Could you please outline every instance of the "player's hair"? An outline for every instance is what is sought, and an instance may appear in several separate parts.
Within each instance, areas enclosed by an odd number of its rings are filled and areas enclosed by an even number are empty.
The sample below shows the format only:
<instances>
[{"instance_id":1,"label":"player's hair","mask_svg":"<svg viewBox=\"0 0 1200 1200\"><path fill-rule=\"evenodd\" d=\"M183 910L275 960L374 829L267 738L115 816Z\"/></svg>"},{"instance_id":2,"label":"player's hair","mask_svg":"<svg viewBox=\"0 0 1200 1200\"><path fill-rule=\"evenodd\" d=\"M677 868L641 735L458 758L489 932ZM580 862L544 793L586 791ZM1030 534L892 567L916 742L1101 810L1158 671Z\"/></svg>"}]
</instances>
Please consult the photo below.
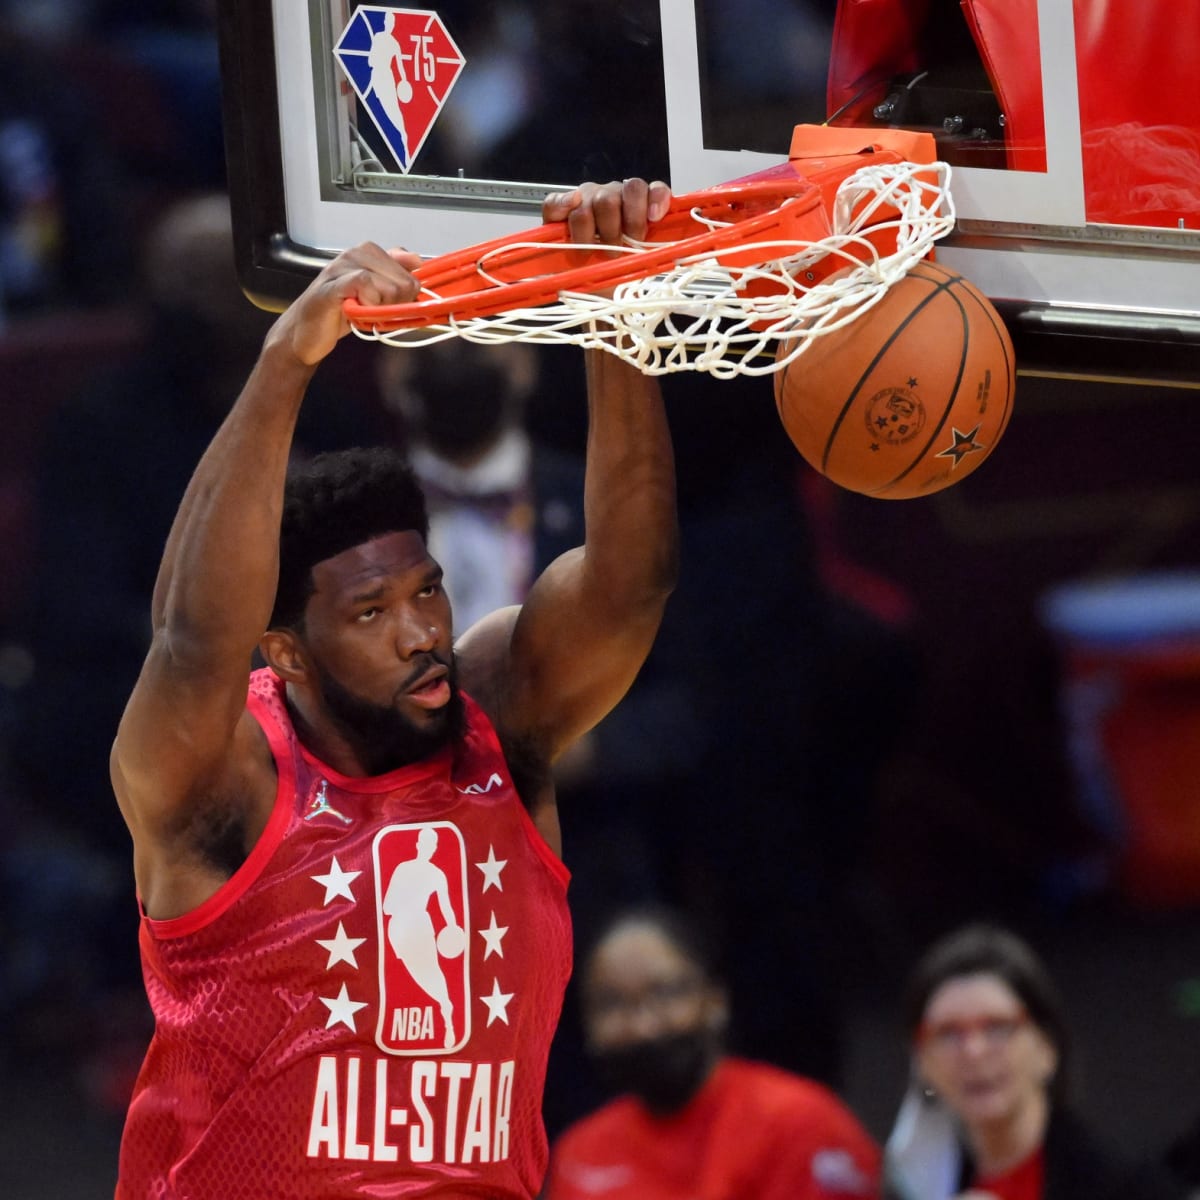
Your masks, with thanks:
<instances>
[{"instance_id":1,"label":"player's hair","mask_svg":"<svg viewBox=\"0 0 1200 1200\"><path fill-rule=\"evenodd\" d=\"M600 945L616 932L631 927L649 927L654 929L701 973L706 980L717 983L720 976L720 958L717 942L708 929L683 911L668 905L648 902L627 907L613 913L599 924L589 942L583 961L589 960Z\"/></svg>"},{"instance_id":2,"label":"player's hair","mask_svg":"<svg viewBox=\"0 0 1200 1200\"><path fill-rule=\"evenodd\" d=\"M270 627L302 628L305 606L313 591L312 567L350 548L390 532L413 530L427 539L428 519L425 497L406 458L393 447L371 447L322 453L291 468L286 482L280 539L279 579Z\"/></svg>"},{"instance_id":3,"label":"player's hair","mask_svg":"<svg viewBox=\"0 0 1200 1200\"><path fill-rule=\"evenodd\" d=\"M1020 1000L1030 1018L1054 1046L1058 1057L1058 1068L1047 1089L1053 1101L1062 1102L1068 1093L1071 1041L1064 1002L1045 965L1029 945L1009 930L986 923L974 923L953 931L934 943L917 963L910 976L902 999L902 1014L909 1037L915 1040L931 997L946 981L983 973L1001 979Z\"/></svg>"}]
</instances>

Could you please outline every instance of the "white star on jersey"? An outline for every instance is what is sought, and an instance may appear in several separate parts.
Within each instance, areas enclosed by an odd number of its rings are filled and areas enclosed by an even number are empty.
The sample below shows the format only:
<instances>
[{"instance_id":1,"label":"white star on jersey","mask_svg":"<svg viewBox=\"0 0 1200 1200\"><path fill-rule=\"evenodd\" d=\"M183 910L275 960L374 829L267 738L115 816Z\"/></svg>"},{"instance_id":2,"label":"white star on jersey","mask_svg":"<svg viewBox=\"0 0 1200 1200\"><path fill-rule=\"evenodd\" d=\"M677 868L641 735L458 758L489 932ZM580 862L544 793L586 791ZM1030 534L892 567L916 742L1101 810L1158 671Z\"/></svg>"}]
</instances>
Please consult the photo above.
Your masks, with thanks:
<instances>
[{"instance_id":1,"label":"white star on jersey","mask_svg":"<svg viewBox=\"0 0 1200 1200\"><path fill-rule=\"evenodd\" d=\"M494 852L494 847L490 844L487 861L473 864L483 872L485 882L482 889L483 893L487 892L494 885L499 891L503 891L503 886L500 878L500 874L507 864L507 860L496 860Z\"/></svg>"},{"instance_id":2,"label":"white star on jersey","mask_svg":"<svg viewBox=\"0 0 1200 1200\"><path fill-rule=\"evenodd\" d=\"M333 939L315 939L318 944L330 952L326 970L330 969L339 962L344 962L357 969L358 966L355 955L356 948L365 942L366 938L350 938L345 932L343 922L339 921L336 934Z\"/></svg>"},{"instance_id":3,"label":"white star on jersey","mask_svg":"<svg viewBox=\"0 0 1200 1200\"><path fill-rule=\"evenodd\" d=\"M513 993L501 993L498 979L494 978L492 991L490 995L480 995L480 1000L489 1008L487 1026L489 1027L498 1018L508 1025L507 1006L513 997Z\"/></svg>"},{"instance_id":4,"label":"white star on jersey","mask_svg":"<svg viewBox=\"0 0 1200 1200\"><path fill-rule=\"evenodd\" d=\"M355 899L350 889L350 883L360 875L362 871L345 871L340 868L336 856L331 859L331 867L329 873L325 875L315 875L311 878L325 887L325 897L322 906L327 906L335 896L342 896L354 903Z\"/></svg>"},{"instance_id":5,"label":"white star on jersey","mask_svg":"<svg viewBox=\"0 0 1200 1200\"><path fill-rule=\"evenodd\" d=\"M354 1017L355 1013L366 1006L366 1002L355 1002L349 999L346 985L344 981L337 997L333 999L320 997L322 1003L326 1005L330 1013L325 1029L331 1028L336 1024L340 1023L344 1024L353 1032L357 1032Z\"/></svg>"},{"instance_id":6,"label":"white star on jersey","mask_svg":"<svg viewBox=\"0 0 1200 1200\"><path fill-rule=\"evenodd\" d=\"M484 961L494 953L503 958L503 949L501 943L504 936L508 931L508 926L501 927L497 925L495 912L493 911L490 918L490 926L486 929L481 929L477 931L484 940L486 945L484 956Z\"/></svg>"}]
</instances>

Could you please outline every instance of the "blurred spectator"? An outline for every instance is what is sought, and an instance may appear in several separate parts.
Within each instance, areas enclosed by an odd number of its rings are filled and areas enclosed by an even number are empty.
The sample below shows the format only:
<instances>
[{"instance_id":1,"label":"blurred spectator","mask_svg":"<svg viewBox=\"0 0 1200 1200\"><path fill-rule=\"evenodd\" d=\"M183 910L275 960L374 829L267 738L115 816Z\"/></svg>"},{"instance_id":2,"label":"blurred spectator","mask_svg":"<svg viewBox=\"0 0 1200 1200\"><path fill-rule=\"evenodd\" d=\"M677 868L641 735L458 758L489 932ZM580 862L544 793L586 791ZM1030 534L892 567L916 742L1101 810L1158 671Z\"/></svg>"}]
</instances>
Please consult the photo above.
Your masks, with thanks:
<instances>
[{"instance_id":1,"label":"blurred spectator","mask_svg":"<svg viewBox=\"0 0 1200 1200\"><path fill-rule=\"evenodd\" d=\"M1125 1161L1090 1129L1072 1108L1070 1034L1065 1008L1048 972L1028 945L1004 929L980 925L956 930L930 948L911 974L904 1002L904 1018L913 1049L913 1080L884 1153L890 1197L902 1200L1088 1200L1182 1200L1182 1188L1153 1165L1137 1166Z\"/></svg>"},{"instance_id":2,"label":"blurred spectator","mask_svg":"<svg viewBox=\"0 0 1200 1200\"><path fill-rule=\"evenodd\" d=\"M728 1056L723 1045L729 1014L727 993L716 977L703 940L685 919L671 910L642 909L621 914L605 927L582 968L582 999L587 1048L596 1070L619 1096L570 1128L554 1144L544 1200L586 1200L599 1195L611 1200L799 1200L877 1196L879 1151L849 1109L825 1087L768 1065Z\"/></svg>"},{"instance_id":3,"label":"blurred spectator","mask_svg":"<svg viewBox=\"0 0 1200 1200\"><path fill-rule=\"evenodd\" d=\"M430 506L429 552L442 565L458 629L465 631L480 617L500 607L522 602L536 574L559 554L582 542L583 459L534 442L525 423L525 405L537 384L540 361L528 344L480 345L453 339L410 350L383 348L377 356L376 367L384 406L399 418L397 438L405 444Z\"/></svg>"}]
</instances>

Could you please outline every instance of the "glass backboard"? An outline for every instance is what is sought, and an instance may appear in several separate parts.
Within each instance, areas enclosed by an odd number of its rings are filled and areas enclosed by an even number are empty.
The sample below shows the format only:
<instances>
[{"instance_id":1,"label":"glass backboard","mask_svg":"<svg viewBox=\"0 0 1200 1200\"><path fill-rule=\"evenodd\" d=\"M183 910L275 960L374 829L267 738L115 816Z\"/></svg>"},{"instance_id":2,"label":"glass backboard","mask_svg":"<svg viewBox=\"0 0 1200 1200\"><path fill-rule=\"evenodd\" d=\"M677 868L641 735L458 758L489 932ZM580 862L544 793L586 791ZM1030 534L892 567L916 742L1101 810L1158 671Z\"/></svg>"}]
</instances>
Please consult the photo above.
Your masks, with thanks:
<instances>
[{"instance_id":1,"label":"glass backboard","mask_svg":"<svg viewBox=\"0 0 1200 1200\"><path fill-rule=\"evenodd\" d=\"M1200 0L1149 0L1136 8L1091 0L706 0L574 0L570 5L513 0L450 0L423 9L328 0L220 0L220 34L229 174L241 279L249 295L265 307L282 307L330 253L364 239L436 255L537 224L544 193L586 179L657 176L682 193L750 174L784 160L795 124L825 122L870 131L885 125L930 131L951 168L958 225L937 255L991 296L1009 323L1024 371L1200 380L1200 95L1191 73L1200 50Z\"/></svg>"}]
</instances>

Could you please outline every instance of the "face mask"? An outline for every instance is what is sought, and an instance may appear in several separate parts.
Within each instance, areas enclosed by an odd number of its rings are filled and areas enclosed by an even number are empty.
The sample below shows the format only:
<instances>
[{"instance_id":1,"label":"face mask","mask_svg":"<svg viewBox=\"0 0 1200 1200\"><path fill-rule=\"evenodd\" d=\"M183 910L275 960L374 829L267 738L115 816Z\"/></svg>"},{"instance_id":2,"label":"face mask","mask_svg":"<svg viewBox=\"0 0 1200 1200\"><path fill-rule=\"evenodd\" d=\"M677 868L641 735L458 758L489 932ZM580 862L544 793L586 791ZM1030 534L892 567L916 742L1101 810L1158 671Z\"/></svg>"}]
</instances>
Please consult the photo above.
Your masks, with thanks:
<instances>
[{"instance_id":1,"label":"face mask","mask_svg":"<svg viewBox=\"0 0 1200 1200\"><path fill-rule=\"evenodd\" d=\"M614 1091L633 1094L654 1112L664 1114L678 1111L697 1093L707 1077L718 1056L713 1034L707 1030L701 1029L661 1037L616 1048L592 1051L591 1056L601 1079Z\"/></svg>"},{"instance_id":2,"label":"face mask","mask_svg":"<svg viewBox=\"0 0 1200 1200\"><path fill-rule=\"evenodd\" d=\"M455 460L486 448L498 436L508 415L508 384L502 373L492 364L467 358L462 363L441 361L418 373L414 389L419 398L414 407L414 418L430 446L439 454Z\"/></svg>"}]
</instances>

